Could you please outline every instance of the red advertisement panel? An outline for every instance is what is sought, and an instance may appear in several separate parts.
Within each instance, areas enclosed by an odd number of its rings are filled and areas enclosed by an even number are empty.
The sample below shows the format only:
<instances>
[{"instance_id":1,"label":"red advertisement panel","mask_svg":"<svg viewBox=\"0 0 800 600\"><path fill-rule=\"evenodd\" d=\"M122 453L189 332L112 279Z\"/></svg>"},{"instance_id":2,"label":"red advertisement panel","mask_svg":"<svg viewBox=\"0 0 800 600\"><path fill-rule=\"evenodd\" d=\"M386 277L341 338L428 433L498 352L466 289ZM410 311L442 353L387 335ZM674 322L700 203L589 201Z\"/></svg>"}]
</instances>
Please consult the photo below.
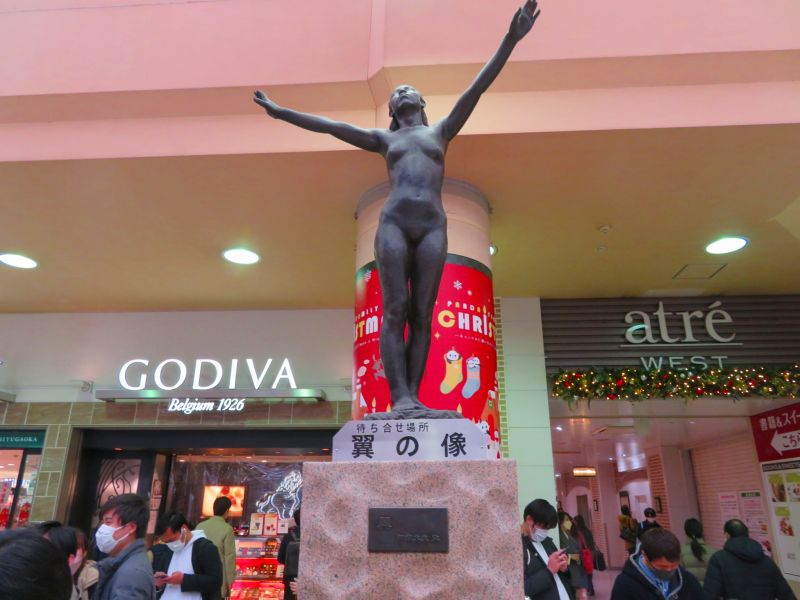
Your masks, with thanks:
<instances>
[{"instance_id":1,"label":"red advertisement panel","mask_svg":"<svg viewBox=\"0 0 800 600\"><path fill-rule=\"evenodd\" d=\"M493 288L490 271L478 262L450 254L445 266L433 315L432 337L425 375L421 384L420 400L430 408L456 410L482 427L499 450L499 423L496 340L495 335ZM366 413L388 411L391 407L390 394L381 359L379 343L382 318L382 297L378 273L374 262L360 269L356 276L356 288L353 390L353 419L361 419Z\"/></svg>"},{"instance_id":2,"label":"red advertisement panel","mask_svg":"<svg viewBox=\"0 0 800 600\"><path fill-rule=\"evenodd\" d=\"M788 406L759 414L751 417L751 423L758 455L760 462L765 462L795 458L800 458L800 402Z\"/></svg>"}]
</instances>

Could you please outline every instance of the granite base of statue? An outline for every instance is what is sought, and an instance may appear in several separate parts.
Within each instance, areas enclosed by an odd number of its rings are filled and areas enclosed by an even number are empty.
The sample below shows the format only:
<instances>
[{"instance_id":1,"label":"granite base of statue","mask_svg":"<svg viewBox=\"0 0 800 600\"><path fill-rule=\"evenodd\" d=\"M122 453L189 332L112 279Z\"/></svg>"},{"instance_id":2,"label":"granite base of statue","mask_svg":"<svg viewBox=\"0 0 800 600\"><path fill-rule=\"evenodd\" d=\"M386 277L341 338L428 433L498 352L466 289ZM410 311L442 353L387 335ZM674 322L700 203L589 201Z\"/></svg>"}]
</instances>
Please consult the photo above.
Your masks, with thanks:
<instances>
[{"instance_id":1,"label":"granite base of statue","mask_svg":"<svg viewBox=\"0 0 800 600\"><path fill-rule=\"evenodd\" d=\"M354 421L347 423L334 438L332 463L305 463L299 585L301 600L448 600L523 599L522 568L515 461L497 459L488 436L469 420L461 418Z\"/></svg>"}]
</instances>

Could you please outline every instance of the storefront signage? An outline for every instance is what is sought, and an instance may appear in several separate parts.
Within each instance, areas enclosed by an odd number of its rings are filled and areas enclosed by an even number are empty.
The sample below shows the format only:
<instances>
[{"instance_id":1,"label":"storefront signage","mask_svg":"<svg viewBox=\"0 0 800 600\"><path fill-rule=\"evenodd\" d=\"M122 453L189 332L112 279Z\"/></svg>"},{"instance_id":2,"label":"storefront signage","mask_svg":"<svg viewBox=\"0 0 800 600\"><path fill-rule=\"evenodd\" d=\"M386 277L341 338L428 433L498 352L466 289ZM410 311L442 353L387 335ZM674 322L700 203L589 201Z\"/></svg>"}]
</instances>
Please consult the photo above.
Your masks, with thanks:
<instances>
[{"instance_id":1,"label":"storefront signage","mask_svg":"<svg viewBox=\"0 0 800 600\"><path fill-rule=\"evenodd\" d=\"M751 417L751 423L756 447L760 461L765 462L795 458L800 458L800 404L793 404L786 407L759 414Z\"/></svg>"},{"instance_id":2,"label":"storefront signage","mask_svg":"<svg viewBox=\"0 0 800 600\"><path fill-rule=\"evenodd\" d=\"M172 398L167 407L167 412L179 412L188 415L198 412L214 413L241 412L245 406L245 398L223 398L213 401L205 399L193 398L188 398L182 399L176 398Z\"/></svg>"},{"instance_id":3,"label":"storefront signage","mask_svg":"<svg viewBox=\"0 0 800 600\"><path fill-rule=\"evenodd\" d=\"M0 431L0 448L40 448L44 446L45 431L23 431Z\"/></svg>"},{"instance_id":4,"label":"storefront signage","mask_svg":"<svg viewBox=\"0 0 800 600\"><path fill-rule=\"evenodd\" d=\"M541 305L546 362L549 371L589 368L636 367L652 370L681 370L698 372L737 366L762 366L795 364L800 353L800 296L630 298L610 299L542 300Z\"/></svg>"},{"instance_id":5,"label":"storefront signage","mask_svg":"<svg viewBox=\"0 0 800 600\"><path fill-rule=\"evenodd\" d=\"M435 419L427 420L350 421L334 436L333 449L333 462L343 462L418 461L423 460L478 460L496 457L496 453L489 435L467 419Z\"/></svg>"},{"instance_id":6,"label":"storefront signage","mask_svg":"<svg viewBox=\"0 0 800 600\"><path fill-rule=\"evenodd\" d=\"M186 385L190 375L189 368L185 362L176 358L168 358L152 366L150 359L136 358L125 362L119 370L118 379L120 384L124 389L132 391L144 390L151 381L159 390L171 391ZM193 362L191 376L191 390L209 390L217 388L224 380L228 389L235 389L240 367L240 360L235 358L224 366L220 361L208 358L199 358ZM293 372L288 358L284 358L278 367L277 362L270 358L258 361L252 358L248 358L243 361L252 387L259 390L266 381L271 381L271 389L277 389L282 382L292 389L297 388ZM206 383L200 383L206 377ZM273 375L268 379L269 374Z\"/></svg>"}]
</instances>

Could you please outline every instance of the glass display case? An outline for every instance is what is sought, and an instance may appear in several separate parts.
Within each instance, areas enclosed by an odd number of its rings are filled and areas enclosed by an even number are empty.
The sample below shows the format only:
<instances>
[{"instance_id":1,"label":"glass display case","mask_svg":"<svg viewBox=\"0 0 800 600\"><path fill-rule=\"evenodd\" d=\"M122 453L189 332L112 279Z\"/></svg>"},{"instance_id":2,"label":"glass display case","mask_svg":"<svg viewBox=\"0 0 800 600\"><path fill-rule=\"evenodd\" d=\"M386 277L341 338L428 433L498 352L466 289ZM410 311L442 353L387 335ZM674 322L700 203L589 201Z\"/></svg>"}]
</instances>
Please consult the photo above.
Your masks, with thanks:
<instances>
[{"instance_id":1,"label":"glass display case","mask_svg":"<svg viewBox=\"0 0 800 600\"><path fill-rule=\"evenodd\" d=\"M283 566L278 563L277 558L281 536L248 536L236 538L236 577L231 590L231 600L282 600L284 596L282 579L283 575Z\"/></svg>"}]
</instances>

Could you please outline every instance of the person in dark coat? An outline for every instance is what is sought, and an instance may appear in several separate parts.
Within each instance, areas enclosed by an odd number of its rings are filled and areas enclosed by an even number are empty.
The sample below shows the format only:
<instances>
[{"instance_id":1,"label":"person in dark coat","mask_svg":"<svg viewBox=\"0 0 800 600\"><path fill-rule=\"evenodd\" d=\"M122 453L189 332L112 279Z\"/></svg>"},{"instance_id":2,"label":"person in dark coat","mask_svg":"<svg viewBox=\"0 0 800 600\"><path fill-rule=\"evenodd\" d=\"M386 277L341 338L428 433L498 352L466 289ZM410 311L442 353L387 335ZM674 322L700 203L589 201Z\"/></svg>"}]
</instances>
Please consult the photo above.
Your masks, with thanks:
<instances>
[{"instance_id":1,"label":"person in dark coat","mask_svg":"<svg viewBox=\"0 0 800 600\"><path fill-rule=\"evenodd\" d=\"M536 499L527 505L524 511L523 533L522 537L524 573L524 593L531 600L574 600L575 596L568 573L569 561L566 551L558 549L553 541L548 535L548 531L558 525L558 517L556 509L545 499Z\"/></svg>"},{"instance_id":2,"label":"person in dark coat","mask_svg":"<svg viewBox=\"0 0 800 600\"><path fill-rule=\"evenodd\" d=\"M704 600L703 591L696 577L680 566L681 550L680 542L674 534L664 528L653 528L645 533L642 537L639 550L631 556L614 582L610 600Z\"/></svg>"},{"instance_id":3,"label":"person in dark coat","mask_svg":"<svg viewBox=\"0 0 800 600\"><path fill-rule=\"evenodd\" d=\"M167 599L189 598L192 592L201 594L202 600L221 600L222 574L222 563L219 552L213 542L205 537L205 533L201 530L191 531L185 516L174 511L161 516L156 526L156 533L168 549L153 553L153 569L156 586L166 588L160 597Z\"/></svg>"},{"instance_id":4,"label":"person in dark coat","mask_svg":"<svg viewBox=\"0 0 800 600\"><path fill-rule=\"evenodd\" d=\"M705 599L714 600L730 598L737 598L741 600L796 600L796 597L777 565L764 552L760 543L750 538L747 526L739 518L725 522L724 529L727 540L722 550L715 553L709 561L704 583Z\"/></svg>"},{"instance_id":5,"label":"person in dark coat","mask_svg":"<svg viewBox=\"0 0 800 600\"><path fill-rule=\"evenodd\" d=\"M134 494L122 494L112 498L104 504L100 512L102 524L95 533L95 543L100 552L108 556L97 564L99 579L93 595L93 600L155 600L155 588L144 539L149 519L149 508L144 498Z\"/></svg>"},{"instance_id":6,"label":"person in dark coat","mask_svg":"<svg viewBox=\"0 0 800 600\"><path fill-rule=\"evenodd\" d=\"M282 537L277 559L279 563L286 567L288 546L291 542L300 540L300 529L301 509L297 508L292 517L295 523L294 527L290 528L289 532ZM284 587L284 600L295 600L296 595L290 586L291 582L296 580L296 574L292 573L284 567L283 579ZM291 568L296 568L296 564Z\"/></svg>"},{"instance_id":7,"label":"person in dark coat","mask_svg":"<svg viewBox=\"0 0 800 600\"><path fill-rule=\"evenodd\" d=\"M661 527L661 525L657 522L656 518L657 516L656 512L653 508L649 507L644 510L644 514L645 520L639 523L638 536L641 540L642 535L651 529Z\"/></svg>"}]
</instances>

